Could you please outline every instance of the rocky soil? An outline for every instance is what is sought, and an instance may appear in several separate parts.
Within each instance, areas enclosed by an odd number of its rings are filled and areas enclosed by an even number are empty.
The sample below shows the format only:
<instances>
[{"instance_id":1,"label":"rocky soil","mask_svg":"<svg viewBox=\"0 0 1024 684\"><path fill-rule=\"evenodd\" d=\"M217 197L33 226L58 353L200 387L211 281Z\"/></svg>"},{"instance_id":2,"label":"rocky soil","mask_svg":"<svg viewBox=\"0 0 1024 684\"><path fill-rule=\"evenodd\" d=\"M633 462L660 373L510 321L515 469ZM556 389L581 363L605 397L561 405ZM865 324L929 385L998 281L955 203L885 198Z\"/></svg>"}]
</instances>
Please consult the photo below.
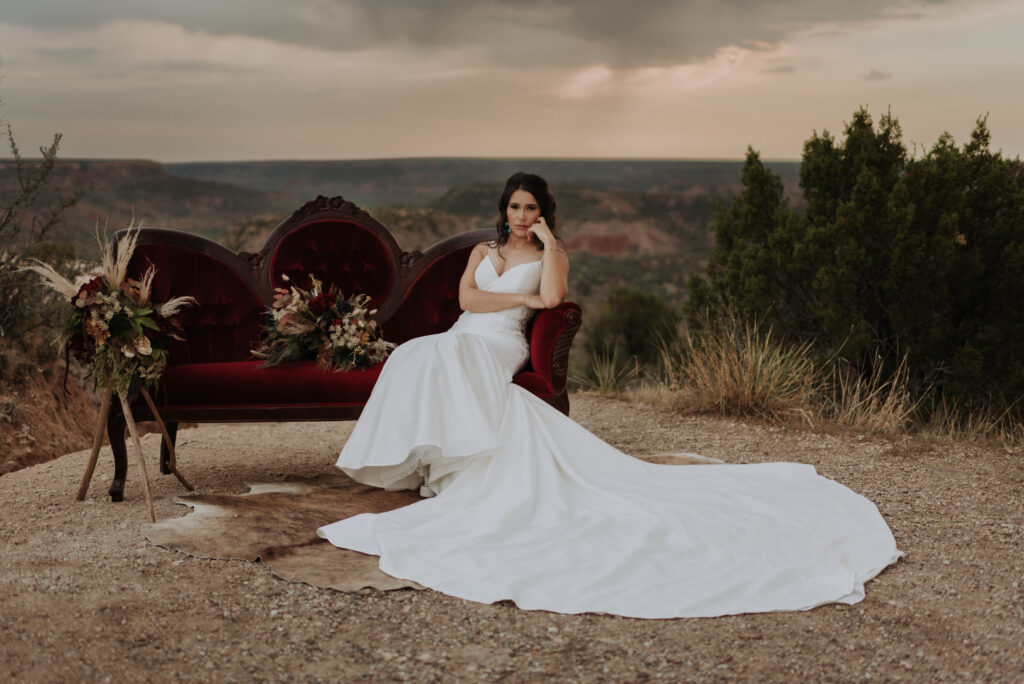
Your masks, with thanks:
<instances>
[{"instance_id":1,"label":"rocky soil","mask_svg":"<svg viewBox=\"0 0 1024 684\"><path fill-rule=\"evenodd\" d=\"M86 502L73 501L88 453L81 451L0 477L3 512L0 540L0 681L516 681L821 681L1020 681L1024 668L1024 471L1024 451L999 446L809 431L702 417L678 417L647 406L588 395L573 396L573 418L617 447L639 455L668 451L693 451L730 462L803 461L877 502L907 557L867 584L867 599L854 606L827 606L809 611L684 620L640 620L601 615L570 616L521 610L510 604L479 605L429 591L345 594L277 580L257 563L201 560L148 544L138 531L145 515L137 468L131 463L125 503L111 504L104 493L113 467L105 448ZM202 492L245 492L245 483L328 472L351 423L291 423L248 425L206 425L180 432L179 466ZM144 438L159 518L188 512L173 499L183 492L173 477L156 474L157 438L152 433Z\"/></svg>"}]
</instances>

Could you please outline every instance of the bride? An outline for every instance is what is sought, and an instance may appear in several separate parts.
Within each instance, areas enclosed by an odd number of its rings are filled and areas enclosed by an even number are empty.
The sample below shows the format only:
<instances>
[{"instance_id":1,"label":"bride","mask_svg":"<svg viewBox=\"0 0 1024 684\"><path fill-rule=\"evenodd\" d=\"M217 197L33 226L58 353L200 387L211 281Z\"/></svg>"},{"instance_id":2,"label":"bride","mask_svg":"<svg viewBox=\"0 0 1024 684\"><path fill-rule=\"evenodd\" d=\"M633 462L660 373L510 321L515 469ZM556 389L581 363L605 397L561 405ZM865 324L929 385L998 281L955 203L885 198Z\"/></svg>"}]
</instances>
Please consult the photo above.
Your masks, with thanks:
<instances>
[{"instance_id":1,"label":"bride","mask_svg":"<svg viewBox=\"0 0 1024 684\"><path fill-rule=\"evenodd\" d=\"M530 354L523 329L534 309L557 306L566 296L568 259L556 230L555 203L543 178L518 172L509 179L500 198L496 240L473 249L460 282L459 298L464 312L448 332L413 339L395 349L336 464L358 482L393 489L419 489L424 500L387 513L358 515L321 527L317 533L336 546L379 556L381 571L458 597L486 603L509 599L522 608L568 613L597 612L644 618L701 617L753 612L807 609L830 602L854 604L864 597L864 583L902 555L873 502L816 473L811 465L791 463L682 466L654 465L621 453L510 380Z\"/></svg>"}]
</instances>

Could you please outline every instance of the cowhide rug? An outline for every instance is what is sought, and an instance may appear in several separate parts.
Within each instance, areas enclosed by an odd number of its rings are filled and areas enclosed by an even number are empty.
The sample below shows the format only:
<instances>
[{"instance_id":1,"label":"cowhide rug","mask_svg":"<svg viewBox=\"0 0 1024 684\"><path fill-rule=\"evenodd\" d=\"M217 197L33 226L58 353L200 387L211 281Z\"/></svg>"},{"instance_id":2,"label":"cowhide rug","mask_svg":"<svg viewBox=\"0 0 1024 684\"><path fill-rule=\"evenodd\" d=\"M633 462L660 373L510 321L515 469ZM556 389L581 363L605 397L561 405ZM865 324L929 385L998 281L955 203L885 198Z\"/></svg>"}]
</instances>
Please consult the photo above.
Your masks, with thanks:
<instances>
[{"instance_id":1,"label":"cowhide rug","mask_svg":"<svg viewBox=\"0 0 1024 684\"><path fill-rule=\"evenodd\" d=\"M339 472L311 478L250 485L250 492L242 495L215 495L193 494L177 498L176 502L192 507L194 511L181 517L165 519L143 526L144 536L154 544L202 558L259 561L267 566L280 579L348 592L365 590L423 589L415 582L393 578L379 570L377 557L337 548L316 536L315 530L321 526L356 514L382 512L410 504L421 498L411 491L391 492L359 484ZM717 460L689 454L643 455L644 460L658 463L683 464L722 463Z\"/></svg>"},{"instance_id":2,"label":"cowhide rug","mask_svg":"<svg viewBox=\"0 0 1024 684\"><path fill-rule=\"evenodd\" d=\"M143 526L144 536L154 544L203 558L259 561L267 565L273 574L285 580L351 592L369 588L384 590L421 587L413 582L394 578L378 570L378 558L334 547L316 536L317 527L360 513L391 510L417 501L421 497L410 491L391 492L359 484L339 472L316 478L250 485L250 492L242 495L213 495L195 494L179 497L176 502L193 507L193 512L182 517L165 519Z\"/></svg>"}]
</instances>

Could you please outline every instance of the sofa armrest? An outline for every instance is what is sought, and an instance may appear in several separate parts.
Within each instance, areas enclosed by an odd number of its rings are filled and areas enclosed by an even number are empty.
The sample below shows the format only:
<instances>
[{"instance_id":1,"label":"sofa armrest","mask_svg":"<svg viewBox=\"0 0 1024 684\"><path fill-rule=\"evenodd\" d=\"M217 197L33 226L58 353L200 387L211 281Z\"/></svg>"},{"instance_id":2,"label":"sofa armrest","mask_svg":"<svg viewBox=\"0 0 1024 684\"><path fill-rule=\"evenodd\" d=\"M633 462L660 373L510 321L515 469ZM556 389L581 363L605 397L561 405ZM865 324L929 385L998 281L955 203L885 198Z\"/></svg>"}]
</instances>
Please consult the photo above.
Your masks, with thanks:
<instances>
[{"instance_id":1,"label":"sofa armrest","mask_svg":"<svg viewBox=\"0 0 1024 684\"><path fill-rule=\"evenodd\" d=\"M569 351L573 339L581 324L581 308L573 302L564 302L555 308L538 310L531 323L529 333L530 359L532 370L546 379L551 385L556 395L562 393L566 387Z\"/></svg>"}]
</instances>

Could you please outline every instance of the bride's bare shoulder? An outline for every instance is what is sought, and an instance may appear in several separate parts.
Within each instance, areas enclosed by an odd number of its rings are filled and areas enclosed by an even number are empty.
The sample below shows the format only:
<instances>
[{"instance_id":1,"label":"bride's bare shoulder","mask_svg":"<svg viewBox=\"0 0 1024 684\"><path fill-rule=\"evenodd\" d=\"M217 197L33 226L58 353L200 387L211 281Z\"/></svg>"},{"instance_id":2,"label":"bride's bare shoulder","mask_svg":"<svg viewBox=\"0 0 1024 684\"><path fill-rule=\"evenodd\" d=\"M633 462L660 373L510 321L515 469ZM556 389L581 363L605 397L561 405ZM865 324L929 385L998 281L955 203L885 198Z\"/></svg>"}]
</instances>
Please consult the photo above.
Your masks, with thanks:
<instances>
[{"instance_id":1,"label":"bride's bare shoulder","mask_svg":"<svg viewBox=\"0 0 1024 684\"><path fill-rule=\"evenodd\" d=\"M482 259L487 257L489 248L488 243L479 243L473 247L473 249L470 254L467 266L475 267Z\"/></svg>"}]
</instances>

